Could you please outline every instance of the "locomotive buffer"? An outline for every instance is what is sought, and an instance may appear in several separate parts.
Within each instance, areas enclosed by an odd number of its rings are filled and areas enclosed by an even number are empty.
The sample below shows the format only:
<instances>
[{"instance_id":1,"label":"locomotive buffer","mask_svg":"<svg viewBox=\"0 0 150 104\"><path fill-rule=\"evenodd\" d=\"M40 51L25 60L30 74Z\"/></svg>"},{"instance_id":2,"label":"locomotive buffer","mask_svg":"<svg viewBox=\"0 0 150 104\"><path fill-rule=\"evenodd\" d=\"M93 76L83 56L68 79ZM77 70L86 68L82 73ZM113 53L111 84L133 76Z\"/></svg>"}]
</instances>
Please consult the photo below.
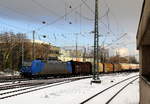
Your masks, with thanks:
<instances>
[{"instance_id":1,"label":"locomotive buffer","mask_svg":"<svg viewBox=\"0 0 150 104\"><path fill-rule=\"evenodd\" d=\"M94 35L94 57L93 66L94 64L93 69L93 78L91 82L91 84L94 83L101 83L101 81L99 77L98 69L99 57L98 53L99 51L99 38L98 23L98 0L95 0L95 20Z\"/></svg>"}]
</instances>

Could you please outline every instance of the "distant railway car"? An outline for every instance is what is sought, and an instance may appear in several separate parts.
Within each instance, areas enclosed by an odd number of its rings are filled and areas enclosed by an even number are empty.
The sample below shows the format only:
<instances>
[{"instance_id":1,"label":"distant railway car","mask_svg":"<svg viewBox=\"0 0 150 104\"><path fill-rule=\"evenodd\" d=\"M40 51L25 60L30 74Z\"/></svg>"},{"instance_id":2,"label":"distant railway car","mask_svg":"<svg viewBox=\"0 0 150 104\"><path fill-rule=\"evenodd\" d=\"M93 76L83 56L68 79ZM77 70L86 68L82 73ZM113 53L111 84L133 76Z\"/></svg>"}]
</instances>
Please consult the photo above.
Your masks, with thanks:
<instances>
[{"instance_id":1,"label":"distant railway car","mask_svg":"<svg viewBox=\"0 0 150 104\"><path fill-rule=\"evenodd\" d=\"M72 69L72 73L77 74L81 74L81 67L79 62L74 61L70 61Z\"/></svg>"},{"instance_id":2,"label":"distant railway car","mask_svg":"<svg viewBox=\"0 0 150 104\"><path fill-rule=\"evenodd\" d=\"M92 72L92 64L89 62L85 62L85 68L86 70L87 68L86 73L91 74Z\"/></svg>"},{"instance_id":3,"label":"distant railway car","mask_svg":"<svg viewBox=\"0 0 150 104\"><path fill-rule=\"evenodd\" d=\"M129 69L132 70L136 69L136 68L135 64L130 64Z\"/></svg>"},{"instance_id":4,"label":"distant railway car","mask_svg":"<svg viewBox=\"0 0 150 104\"><path fill-rule=\"evenodd\" d=\"M120 72L121 70L121 65L119 64L113 64L114 68L113 66L114 70L113 68L114 72Z\"/></svg>"},{"instance_id":5,"label":"distant railway car","mask_svg":"<svg viewBox=\"0 0 150 104\"><path fill-rule=\"evenodd\" d=\"M139 64L135 64L136 68L134 69L140 69Z\"/></svg>"},{"instance_id":6,"label":"distant railway car","mask_svg":"<svg viewBox=\"0 0 150 104\"><path fill-rule=\"evenodd\" d=\"M121 71L125 71L130 69L130 64L122 63L120 63L121 69Z\"/></svg>"},{"instance_id":7,"label":"distant railway car","mask_svg":"<svg viewBox=\"0 0 150 104\"><path fill-rule=\"evenodd\" d=\"M103 63L98 63L98 72L100 73L104 72Z\"/></svg>"},{"instance_id":8,"label":"distant railway car","mask_svg":"<svg viewBox=\"0 0 150 104\"><path fill-rule=\"evenodd\" d=\"M131 70L135 70L139 69L139 64L130 64L130 68Z\"/></svg>"},{"instance_id":9,"label":"distant railway car","mask_svg":"<svg viewBox=\"0 0 150 104\"><path fill-rule=\"evenodd\" d=\"M104 63L104 69L106 73L109 72L113 72L113 64L109 63Z\"/></svg>"},{"instance_id":10,"label":"distant railway car","mask_svg":"<svg viewBox=\"0 0 150 104\"><path fill-rule=\"evenodd\" d=\"M92 64L88 62L81 62L73 61L69 61L71 62L72 70L72 74L76 74L74 75L81 74L90 74L92 69Z\"/></svg>"},{"instance_id":11,"label":"distant railway car","mask_svg":"<svg viewBox=\"0 0 150 104\"><path fill-rule=\"evenodd\" d=\"M140 69L140 65L138 63L137 65L137 69Z\"/></svg>"}]
</instances>

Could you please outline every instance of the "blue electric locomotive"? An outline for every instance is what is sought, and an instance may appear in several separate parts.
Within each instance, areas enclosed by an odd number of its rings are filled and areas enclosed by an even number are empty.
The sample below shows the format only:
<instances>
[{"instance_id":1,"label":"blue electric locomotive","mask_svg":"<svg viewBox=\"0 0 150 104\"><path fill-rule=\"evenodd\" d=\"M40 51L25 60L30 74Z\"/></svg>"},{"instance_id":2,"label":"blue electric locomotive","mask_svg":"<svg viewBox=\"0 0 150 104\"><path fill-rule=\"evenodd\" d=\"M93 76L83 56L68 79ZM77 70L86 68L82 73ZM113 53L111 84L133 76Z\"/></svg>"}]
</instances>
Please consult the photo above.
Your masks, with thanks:
<instances>
[{"instance_id":1,"label":"blue electric locomotive","mask_svg":"<svg viewBox=\"0 0 150 104\"><path fill-rule=\"evenodd\" d=\"M57 75L67 75L72 74L72 69L71 62L65 62L57 61L41 60L34 60L34 61L26 63L24 63L20 71L21 75L24 76L28 77L29 76L35 76L39 75L42 76Z\"/></svg>"}]
</instances>

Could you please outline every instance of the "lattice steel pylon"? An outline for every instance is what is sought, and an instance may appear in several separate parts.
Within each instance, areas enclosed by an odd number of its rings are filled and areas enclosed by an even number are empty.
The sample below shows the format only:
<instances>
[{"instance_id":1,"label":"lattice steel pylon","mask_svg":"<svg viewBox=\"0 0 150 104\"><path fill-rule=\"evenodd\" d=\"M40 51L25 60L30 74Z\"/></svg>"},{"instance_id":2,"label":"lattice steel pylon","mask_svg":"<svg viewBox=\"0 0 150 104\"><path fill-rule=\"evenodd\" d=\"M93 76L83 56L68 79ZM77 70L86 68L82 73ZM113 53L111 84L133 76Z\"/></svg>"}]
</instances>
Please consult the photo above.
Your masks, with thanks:
<instances>
[{"instance_id":1,"label":"lattice steel pylon","mask_svg":"<svg viewBox=\"0 0 150 104\"><path fill-rule=\"evenodd\" d=\"M99 54L99 38L98 23L98 0L95 0L95 20L94 35L94 57L93 66L94 64L93 69L93 82L96 82L94 81L99 82L100 82L98 70L99 56L98 52Z\"/></svg>"}]
</instances>

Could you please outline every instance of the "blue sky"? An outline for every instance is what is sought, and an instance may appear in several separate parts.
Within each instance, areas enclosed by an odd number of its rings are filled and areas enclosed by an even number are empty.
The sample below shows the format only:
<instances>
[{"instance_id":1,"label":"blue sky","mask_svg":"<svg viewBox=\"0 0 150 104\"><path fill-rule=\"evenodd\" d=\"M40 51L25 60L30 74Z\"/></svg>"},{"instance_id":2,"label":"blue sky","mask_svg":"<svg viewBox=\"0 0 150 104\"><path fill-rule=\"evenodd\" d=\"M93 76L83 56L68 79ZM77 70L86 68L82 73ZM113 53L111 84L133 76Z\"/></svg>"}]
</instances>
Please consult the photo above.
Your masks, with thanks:
<instances>
[{"instance_id":1,"label":"blue sky","mask_svg":"<svg viewBox=\"0 0 150 104\"><path fill-rule=\"evenodd\" d=\"M93 34L89 33L94 30L94 14L91 12L94 11L94 0L85 0L86 4L83 3L82 0L26 0L0 0L0 32L8 31L12 31L16 33L19 32L27 34L28 38L32 39L32 31L35 30L36 32L36 39L39 40L45 41L57 46L75 46L76 35L78 34L78 45L81 46L88 46L86 45L93 46ZM104 41L105 45L112 43L117 43L112 45L112 47L127 48L131 54L136 50L136 34L139 21L142 4L143 0L99 0L99 17L101 18L99 21L100 45ZM116 42L115 41L125 33L129 34L122 39ZM42 24L42 20L46 22L46 24ZM46 38L41 37L46 34ZM60 17L65 16L62 18Z\"/></svg>"}]
</instances>

